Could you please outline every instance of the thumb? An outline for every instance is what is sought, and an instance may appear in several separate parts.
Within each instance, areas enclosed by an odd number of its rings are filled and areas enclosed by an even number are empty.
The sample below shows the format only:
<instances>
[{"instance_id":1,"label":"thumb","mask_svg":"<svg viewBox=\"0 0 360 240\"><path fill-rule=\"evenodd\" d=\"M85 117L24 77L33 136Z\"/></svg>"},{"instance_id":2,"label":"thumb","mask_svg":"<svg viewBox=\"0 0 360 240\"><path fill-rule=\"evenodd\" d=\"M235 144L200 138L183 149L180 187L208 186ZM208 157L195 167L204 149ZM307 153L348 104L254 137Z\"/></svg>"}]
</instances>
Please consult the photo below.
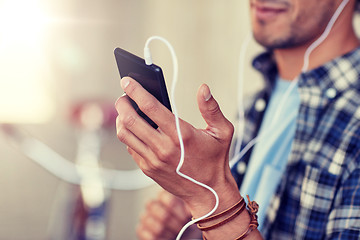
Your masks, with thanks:
<instances>
[{"instance_id":1,"label":"thumb","mask_svg":"<svg viewBox=\"0 0 360 240\"><path fill-rule=\"evenodd\" d=\"M213 97L209 88L206 84L204 84L200 86L200 87L197 94L197 98L199 109L202 115L202 116L208 125L208 128L214 130L214 129L223 131L226 130L231 130L233 127L231 123L227 120L221 111L221 110L217 102Z\"/></svg>"}]
</instances>

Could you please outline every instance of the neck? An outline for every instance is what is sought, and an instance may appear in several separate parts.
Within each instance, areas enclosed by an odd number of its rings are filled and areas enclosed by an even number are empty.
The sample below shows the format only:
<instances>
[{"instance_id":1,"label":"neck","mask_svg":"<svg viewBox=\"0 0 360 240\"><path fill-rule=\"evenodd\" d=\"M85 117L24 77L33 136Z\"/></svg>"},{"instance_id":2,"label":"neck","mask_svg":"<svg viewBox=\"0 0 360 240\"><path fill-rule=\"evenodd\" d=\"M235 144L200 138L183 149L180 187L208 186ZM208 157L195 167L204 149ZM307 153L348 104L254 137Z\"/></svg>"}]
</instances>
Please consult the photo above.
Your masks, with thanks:
<instances>
[{"instance_id":1,"label":"neck","mask_svg":"<svg viewBox=\"0 0 360 240\"><path fill-rule=\"evenodd\" d=\"M345 12L339 18L325 41L320 44L310 55L308 70L314 69L335 58L343 55L359 46L359 42L353 28L352 21L352 14L345 14ZM312 42L292 48L284 49L275 49L274 54L280 77L284 79L291 80L295 79L301 72L304 62L304 56L305 52Z\"/></svg>"}]
</instances>

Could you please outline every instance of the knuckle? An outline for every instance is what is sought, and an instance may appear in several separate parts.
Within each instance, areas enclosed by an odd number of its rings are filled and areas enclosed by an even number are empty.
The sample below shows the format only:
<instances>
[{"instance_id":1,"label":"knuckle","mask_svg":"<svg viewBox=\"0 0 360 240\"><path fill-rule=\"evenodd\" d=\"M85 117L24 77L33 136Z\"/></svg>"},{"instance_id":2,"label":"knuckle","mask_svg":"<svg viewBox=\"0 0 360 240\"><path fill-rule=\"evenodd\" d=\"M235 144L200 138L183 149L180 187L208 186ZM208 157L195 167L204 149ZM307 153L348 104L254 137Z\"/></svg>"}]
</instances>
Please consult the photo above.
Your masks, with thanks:
<instances>
[{"instance_id":1,"label":"knuckle","mask_svg":"<svg viewBox=\"0 0 360 240\"><path fill-rule=\"evenodd\" d=\"M167 213L165 214L164 214L160 216L159 215L159 219L162 224L163 225L164 225L171 219L171 215Z\"/></svg>"},{"instance_id":2,"label":"knuckle","mask_svg":"<svg viewBox=\"0 0 360 240\"><path fill-rule=\"evenodd\" d=\"M182 141L185 145L187 144L192 140L193 136L193 130L191 125L185 124L180 118L181 130L181 137ZM172 129L171 138L171 139L174 145L173 147L176 147L174 148L179 149L180 145L179 137L177 129L175 127Z\"/></svg>"},{"instance_id":3,"label":"knuckle","mask_svg":"<svg viewBox=\"0 0 360 240\"><path fill-rule=\"evenodd\" d=\"M156 227L152 228L152 230L155 236L157 236L161 236L163 233L164 232L164 228L162 227ZM157 240L156 239L156 238L155 237L151 239Z\"/></svg>"},{"instance_id":4,"label":"knuckle","mask_svg":"<svg viewBox=\"0 0 360 240\"><path fill-rule=\"evenodd\" d=\"M211 115L215 115L219 113L220 112L221 112L219 105L216 103L212 103L214 104L209 104L208 107L208 111Z\"/></svg>"},{"instance_id":5,"label":"knuckle","mask_svg":"<svg viewBox=\"0 0 360 240\"><path fill-rule=\"evenodd\" d=\"M178 148L180 145L178 134L178 132L176 128L172 128L172 131L170 135L169 135L173 144ZM185 134L186 136L185 132L185 129L181 129L181 135L184 143Z\"/></svg>"},{"instance_id":6,"label":"knuckle","mask_svg":"<svg viewBox=\"0 0 360 240\"><path fill-rule=\"evenodd\" d=\"M185 127L182 131L182 139L184 143L185 144L187 145L192 140L193 136L192 131L186 128ZM178 143L180 142L178 141L177 141Z\"/></svg>"},{"instance_id":7,"label":"knuckle","mask_svg":"<svg viewBox=\"0 0 360 240\"><path fill-rule=\"evenodd\" d=\"M138 239L141 240L151 240L155 239L155 238L151 232L147 229L141 226L140 226L136 228L136 234Z\"/></svg>"},{"instance_id":8,"label":"knuckle","mask_svg":"<svg viewBox=\"0 0 360 240\"><path fill-rule=\"evenodd\" d=\"M190 128L186 127L181 128L181 136L182 142L184 145L185 146L191 146L192 143L193 145L194 139L194 129L191 125ZM175 151L180 149L180 141L176 131L173 136L173 150Z\"/></svg>"},{"instance_id":9,"label":"knuckle","mask_svg":"<svg viewBox=\"0 0 360 240\"><path fill-rule=\"evenodd\" d=\"M152 178L159 174L166 172L168 172L169 163L172 158L175 154L167 150L167 148L160 148L163 150L159 151L159 150L154 151L155 154L153 158L149 158L147 161L147 164L143 166L141 164L140 168L145 175L151 178Z\"/></svg>"},{"instance_id":10,"label":"knuckle","mask_svg":"<svg viewBox=\"0 0 360 240\"><path fill-rule=\"evenodd\" d=\"M232 137L234 133L234 127L232 123L228 121L226 131L225 129L225 133L228 138L232 138Z\"/></svg>"},{"instance_id":11,"label":"knuckle","mask_svg":"<svg viewBox=\"0 0 360 240\"><path fill-rule=\"evenodd\" d=\"M135 123L136 119L133 115L129 114L128 116L127 114L123 120L124 127L125 125L127 128L132 127Z\"/></svg>"},{"instance_id":12,"label":"knuckle","mask_svg":"<svg viewBox=\"0 0 360 240\"><path fill-rule=\"evenodd\" d=\"M142 227L143 230L148 231L151 229L151 231L150 231L152 236L148 239L156 239L155 236L161 236L164 232L166 228L164 224L164 222L162 222L158 219L150 216L144 220L144 223Z\"/></svg>"},{"instance_id":13,"label":"knuckle","mask_svg":"<svg viewBox=\"0 0 360 240\"><path fill-rule=\"evenodd\" d=\"M127 131L122 127L118 127L117 132L117 138L118 138L120 142L125 142L127 134L126 135Z\"/></svg>"},{"instance_id":14,"label":"knuckle","mask_svg":"<svg viewBox=\"0 0 360 240\"><path fill-rule=\"evenodd\" d=\"M153 178L161 172L163 172L164 166L162 162L160 161L153 161L151 162L150 162L145 166L141 168L142 172L147 176L151 178Z\"/></svg>"},{"instance_id":15,"label":"knuckle","mask_svg":"<svg viewBox=\"0 0 360 240\"><path fill-rule=\"evenodd\" d=\"M143 173L148 177L152 178L153 176L152 175L152 171L153 173L152 169L151 169L148 167L142 167L140 168Z\"/></svg>"},{"instance_id":16,"label":"knuckle","mask_svg":"<svg viewBox=\"0 0 360 240\"><path fill-rule=\"evenodd\" d=\"M157 169L158 168L162 166L162 162L164 162L171 158L174 155L171 147L159 147L157 150L157 156L159 159L160 160L158 164L156 164Z\"/></svg>"},{"instance_id":17,"label":"knuckle","mask_svg":"<svg viewBox=\"0 0 360 240\"><path fill-rule=\"evenodd\" d=\"M146 203L146 210L149 212L157 202L157 200L150 200L150 201Z\"/></svg>"},{"instance_id":18,"label":"knuckle","mask_svg":"<svg viewBox=\"0 0 360 240\"><path fill-rule=\"evenodd\" d=\"M154 161L151 166L151 172L156 173L163 171L164 167L163 161L162 159L158 159L161 161Z\"/></svg>"},{"instance_id":19,"label":"knuckle","mask_svg":"<svg viewBox=\"0 0 360 240\"><path fill-rule=\"evenodd\" d=\"M155 103L157 102L151 101L146 101L141 108L142 111L146 113L152 112L156 113L158 110L158 104Z\"/></svg>"},{"instance_id":20,"label":"knuckle","mask_svg":"<svg viewBox=\"0 0 360 240\"><path fill-rule=\"evenodd\" d=\"M234 132L234 126L233 128L232 124L228 124L227 127L222 130L222 137L220 137L224 140L223 141L227 142L231 142Z\"/></svg>"},{"instance_id":21,"label":"knuckle","mask_svg":"<svg viewBox=\"0 0 360 240\"><path fill-rule=\"evenodd\" d=\"M143 240L144 239L143 236L142 237L144 231L141 226L137 226L136 229L136 233L137 237L139 240Z\"/></svg>"},{"instance_id":22,"label":"knuckle","mask_svg":"<svg viewBox=\"0 0 360 240\"><path fill-rule=\"evenodd\" d=\"M118 130L118 131L123 128L128 128L134 125L136 121L136 117L132 114L131 113L127 114L119 114L117 117L116 122Z\"/></svg>"},{"instance_id":23,"label":"knuckle","mask_svg":"<svg viewBox=\"0 0 360 240\"><path fill-rule=\"evenodd\" d=\"M114 105L117 110L121 107L119 106L122 105L126 97L127 96L122 96L118 98L114 104Z\"/></svg>"}]
</instances>

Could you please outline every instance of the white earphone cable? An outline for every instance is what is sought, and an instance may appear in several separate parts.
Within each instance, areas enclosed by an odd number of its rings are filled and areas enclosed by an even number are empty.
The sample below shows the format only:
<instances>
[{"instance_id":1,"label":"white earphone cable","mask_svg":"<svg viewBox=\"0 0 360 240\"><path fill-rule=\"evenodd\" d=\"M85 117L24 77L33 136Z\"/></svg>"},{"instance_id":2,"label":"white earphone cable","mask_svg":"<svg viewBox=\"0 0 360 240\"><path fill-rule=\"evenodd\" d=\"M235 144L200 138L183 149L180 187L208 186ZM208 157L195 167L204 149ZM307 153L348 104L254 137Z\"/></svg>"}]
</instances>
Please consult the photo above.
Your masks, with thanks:
<instances>
[{"instance_id":1,"label":"white earphone cable","mask_svg":"<svg viewBox=\"0 0 360 240\"><path fill-rule=\"evenodd\" d=\"M252 37L252 33L248 33L245 38L244 42L241 46L239 57L238 76L238 126L236 142L234 150L235 154L236 153L240 152L241 148L241 143L242 145L244 135L243 135L245 124L244 126L245 120L244 121L245 116L244 115L245 113L243 101L244 96L243 95L245 66L246 52L250 43ZM232 158L229 163L231 167L232 166L236 163L236 159Z\"/></svg>"},{"instance_id":2,"label":"white earphone cable","mask_svg":"<svg viewBox=\"0 0 360 240\"><path fill-rule=\"evenodd\" d=\"M215 190L207 185L200 182L194 179L189 176L184 174L180 171L182 166L183 166L185 153L184 144L182 138L179 120L178 114L175 101L175 91L178 78L178 63L175 51L171 44L167 40L162 37L156 36L151 36L146 42L144 49L144 56L146 64L150 65L152 64L151 55L149 48L149 45L152 40L159 40L166 44L170 51L172 57L173 65L173 81L171 87L171 94L172 108L175 118L177 132L180 145L181 154L180 159L178 165L176 169L176 173L182 177L202 187L207 189L212 192L215 197L216 202L214 208L208 213L203 216L196 219L190 221L185 225L183 227L178 234L176 240L180 240L183 234L186 230L189 227L193 224L209 216L215 212L218 207L219 203L219 198Z\"/></svg>"}]
</instances>

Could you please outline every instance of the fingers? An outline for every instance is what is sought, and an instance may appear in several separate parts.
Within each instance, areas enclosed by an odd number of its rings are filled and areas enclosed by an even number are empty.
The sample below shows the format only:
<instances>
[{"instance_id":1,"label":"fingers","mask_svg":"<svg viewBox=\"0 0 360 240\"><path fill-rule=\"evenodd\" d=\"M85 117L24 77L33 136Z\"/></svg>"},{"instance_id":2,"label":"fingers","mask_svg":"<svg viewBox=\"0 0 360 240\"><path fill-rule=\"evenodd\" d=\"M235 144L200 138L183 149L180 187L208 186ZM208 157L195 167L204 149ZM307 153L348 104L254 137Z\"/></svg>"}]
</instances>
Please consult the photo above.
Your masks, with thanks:
<instances>
[{"instance_id":1,"label":"fingers","mask_svg":"<svg viewBox=\"0 0 360 240\"><path fill-rule=\"evenodd\" d=\"M137 228L136 231L137 235L140 240L157 240L161 239L166 240L171 239L175 239L176 234L173 233L166 228L163 224L164 223L152 215L147 214L142 216L140 220L140 224Z\"/></svg>"},{"instance_id":2,"label":"fingers","mask_svg":"<svg viewBox=\"0 0 360 240\"><path fill-rule=\"evenodd\" d=\"M197 96L198 101L199 109L204 119L207 123L209 125L215 125L220 122L224 122L225 117L223 115L218 104L211 94L209 87L204 84L199 88Z\"/></svg>"},{"instance_id":3,"label":"fingers","mask_svg":"<svg viewBox=\"0 0 360 240\"><path fill-rule=\"evenodd\" d=\"M117 136L119 140L129 146L141 155L145 155L149 150L148 146L141 140L131 131L131 127L135 124L145 126L144 120L139 117L128 101L126 95L118 99L116 103L116 107L119 114L117 117L116 122Z\"/></svg>"},{"instance_id":4,"label":"fingers","mask_svg":"<svg viewBox=\"0 0 360 240\"><path fill-rule=\"evenodd\" d=\"M221 138L224 136L229 137L227 136L232 136L234 130L232 124L226 119L221 110L217 102L213 97L208 86L204 84L198 90L197 98L199 109L204 119L208 125L208 129L217 137Z\"/></svg>"},{"instance_id":5,"label":"fingers","mask_svg":"<svg viewBox=\"0 0 360 240\"><path fill-rule=\"evenodd\" d=\"M121 141L127 144L130 140L134 144L136 143L132 136L127 134L130 132L149 147L159 159L166 161L172 158L175 153L174 149L178 150L179 141L175 125L175 120L173 114L155 98L144 89L134 80L128 77L121 79L121 83L128 96L119 98L115 105L119 114L117 123L118 132L118 136ZM134 100L142 111L154 121L159 126L158 130L153 128L142 118L138 115L129 102L128 97ZM142 151L143 144L136 145L128 145L145 158L144 151ZM186 136L186 129L182 129L184 135ZM128 135L130 139L126 139ZM122 130L123 127L127 130Z\"/></svg>"},{"instance_id":6,"label":"fingers","mask_svg":"<svg viewBox=\"0 0 360 240\"><path fill-rule=\"evenodd\" d=\"M158 198L152 201L147 204L146 210L142 217L139 225L137 229L137 234L140 240L160 239L174 239L184 224L189 220L190 216L187 210L185 210L183 202L179 199L168 193L163 191L159 194Z\"/></svg>"},{"instance_id":7,"label":"fingers","mask_svg":"<svg viewBox=\"0 0 360 240\"><path fill-rule=\"evenodd\" d=\"M163 191L159 193L159 200L161 201L162 205L166 207L167 209L171 209L170 214L180 222L184 222L188 220L189 219L191 215L187 208L185 206L183 202L178 198L171 194L166 191Z\"/></svg>"},{"instance_id":8,"label":"fingers","mask_svg":"<svg viewBox=\"0 0 360 240\"><path fill-rule=\"evenodd\" d=\"M174 159L178 160L178 148L177 146L178 142L173 143L168 135L159 129L157 130L152 127L141 117L137 113L133 108L127 96L123 96L116 101L115 105L119 115L118 115L116 123L117 133L118 139L129 147L129 152L146 175L150 176L154 169L163 168L165 162L167 163L176 164ZM178 140L176 135L175 135L174 139ZM165 168L165 170L169 170L169 168Z\"/></svg>"},{"instance_id":9,"label":"fingers","mask_svg":"<svg viewBox=\"0 0 360 240\"><path fill-rule=\"evenodd\" d=\"M153 121L165 132L168 132L172 130L175 124L173 114L153 96L149 93L136 81L129 77L124 77L121 81L121 85L123 89L129 97L135 101L141 110L143 112ZM169 119L165 122L164 119Z\"/></svg>"},{"instance_id":10,"label":"fingers","mask_svg":"<svg viewBox=\"0 0 360 240\"><path fill-rule=\"evenodd\" d=\"M148 155L152 148L156 148L163 137L161 133L153 128L141 117L137 113L132 106L127 96L122 96L116 101L115 106L118 112L117 121L116 120L117 135L119 140L124 143L142 156Z\"/></svg>"}]
</instances>

